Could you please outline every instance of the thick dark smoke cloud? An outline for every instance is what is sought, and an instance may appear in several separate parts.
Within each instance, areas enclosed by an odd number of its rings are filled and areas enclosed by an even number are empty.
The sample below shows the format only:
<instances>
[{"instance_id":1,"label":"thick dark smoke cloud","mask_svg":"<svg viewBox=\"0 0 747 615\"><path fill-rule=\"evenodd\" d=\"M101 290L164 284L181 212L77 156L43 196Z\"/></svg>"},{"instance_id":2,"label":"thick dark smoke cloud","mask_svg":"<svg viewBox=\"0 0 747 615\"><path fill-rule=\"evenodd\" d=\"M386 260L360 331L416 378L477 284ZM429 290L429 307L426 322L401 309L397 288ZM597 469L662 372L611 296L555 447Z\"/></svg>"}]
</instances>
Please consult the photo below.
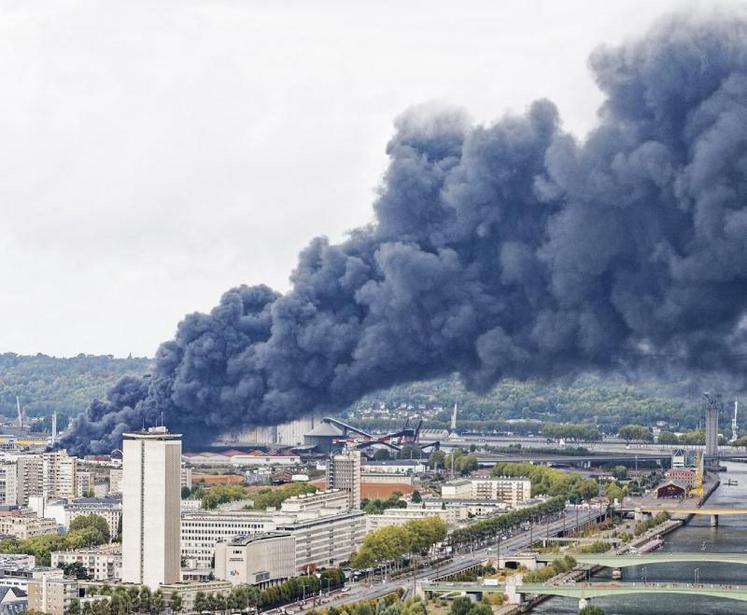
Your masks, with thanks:
<instances>
[{"instance_id":1,"label":"thick dark smoke cloud","mask_svg":"<svg viewBox=\"0 0 747 615\"><path fill-rule=\"evenodd\" d=\"M375 206L376 223L353 232L342 245L316 238L300 256L290 292L282 296L267 288L242 286L228 291L210 314L191 314L180 323L175 340L162 344L150 379L124 379L80 418L62 444L76 451L108 451L119 446L121 431L160 419L195 443L242 425L280 423L316 409L335 411L376 388L457 372L471 388L482 391L504 377L549 377L589 369L637 368L644 364L678 364L692 370L739 372L747 345L747 24L731 16L703 21L679 16L659 25L643 39L620 47L598 49L589 64L605 97L597 127L582 143L564 131L552 102L536 101L523 116L507 116L491 126L472 126L459 111L411 110L399 118L387 152L392 159Z\"/></svg>"}]
</instances>

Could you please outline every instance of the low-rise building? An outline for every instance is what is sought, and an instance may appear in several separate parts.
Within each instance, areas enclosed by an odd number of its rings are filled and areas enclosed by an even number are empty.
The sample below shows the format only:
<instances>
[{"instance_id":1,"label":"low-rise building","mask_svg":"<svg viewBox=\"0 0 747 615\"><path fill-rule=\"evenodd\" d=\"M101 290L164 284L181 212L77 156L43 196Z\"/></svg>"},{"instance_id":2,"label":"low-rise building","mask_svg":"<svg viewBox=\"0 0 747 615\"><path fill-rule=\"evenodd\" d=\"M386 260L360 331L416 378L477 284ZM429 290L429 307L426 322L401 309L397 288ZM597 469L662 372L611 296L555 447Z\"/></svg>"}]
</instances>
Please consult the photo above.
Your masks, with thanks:
<instances>
[{"instance_id":1,"label":"low-rise building","mask_svg":"<svg viewBox=\"0 0 747 615\"><path fill-rule=\"evenodd\" d=\"M4 511L0 512L0 534L11 536L20 540L24 540L30 537L57 533L59 528L57 522L51 519L41 518L32 512L27 510L15 510L13 511Z\"/></svg>"},{"instance_id":2,"label":"low-rise building","mask_svg":"<svg viewBox=\"0 0 747 615\"><path fill-rule=\"evenodd\" d=\"M316 508L325 504L323 496L308 499L309 507L304 510L232 511L182 511L181 536L181 556L188 568L210 568L217 542L227 542L238 536L248 536L276 531L287 532L295 539L297 572L340 563L347 560L355 549L360 545L365 534L365 517L364 512L330 508ZM288 508L305 508L306 498L298 498L295 502L288 500ZM334 502L340 497L333 493L327 496Z\"/></svg>"},{"instance_id":3,"label":"low-rise building","mask_svg":"<svg viewBox=\"0 0 747 615\"><path fill-rule=\"evenodd\" d=\"M163 594L165 604L169 604L174 594L178 594L182 601L182 612L188 613L194 611L194 600L198 593L222 595L229 595L233 586L229 581L215 580L206 582L182 582L166 584L162 584L160 588Z\"/></svg>"},{"instance_id":4,"label":"low-rise building","mask_svg":"<svg viewBox=\"0 0 747 615\"><path fill-rule=\"evenodd\" d=\"M276 521L265 512L253 511L187 511L183 510L181 518L181 557L189 568L199 568L210 567L214 553L215 545L219 542L226 542L236 536L272 531L276 530Z\"/></svg>"},{"instance_id":5,"label":"low-rise building","mask_svg":"<svg viewBox=\"0 0 747 615\"><path fill-rule=\"evenodd\" d=\"M73 501L65 506L66 528L77 517L95 514L105 519L109 528L110 535L113 539L119 532L122 515L122 505L121 498L108 497L106 498L80 498Z\"/></svg>"},{"instance_id":6,"label":"low-rise building","mask_svg":"<svg viewBox=\"0 0 747 615\"><path fill-rule=\"evenodd\" d=\"M391 460L368 460L363 467L364 471L369 473L408 474L415 474L427 471L427 459L423 460L415 459L393 459Z\"/></svg>"},{"instance_id":7,"label":"low-rise building","mask_svg":"<svg viewBox=\"0 0 747 615\"><path fill-rule=\"evenodd\" d=\"M364 466L361 475L361 482L364 484L370 483L383 484L395 484L411 486L415 483L412 474L406 474L368 469L367 466Z\"/></svg>"},{"instance_id":8,"label":"low-rise building","mask_svg":"<svg viewBox=\"0 0 747 615\"><path fill-rule=\"evenodd\" d=\"M184 461L193 466L227 466L239 468L258 466L295 466L301 464L301 459L299 455L268 454L257 450L249 451L230 450L223 452L213 452L183 453Z\"/></svg>"},{"instance_id":9,"label":"low-rise building","mask_svg":"<svg viewBox=\"0 0 747 615\"><path fill-rule=\"evenodd\" d=\"M306 573L320 567L334 566L349 560L353 552L361 545L366 532L365 523L366 514L359 510L350 510L327 514L318 514L314 516L299 515L292 523L279 523L276 530L289 532L294 539L296 552L295 565L297 573Z\"/></svg>"},{"instance_id":10,"label":"low-rise building","mask_svg":"<svg viewBox=\"0 0 747 615\"><path fill-rule=\"evenodd\" d=\"M61 569L48 567L42 567L10 566L0 570L0 587L14 587L27 593L29 580L39 580L45 577L61 579L65 576Z\"/></svg>"},{"instance_id":11,"label":"low-rise building","mask_svg":"<svg viewBox=\"0 0 747 615\"><path fill-rule=\"evenodd\" d=\"M477 499L502 500L513 506L517 506L531 498L531 481L526 478L501 477L485 478L463 479L447 482L442 487L442 499Z\"/></svg>"},{"instance_id":12,"label":"low-rise building","mask_svg":"<svg viewBox=\"0 0 747 615\"><path fill-rule=\"evenodd\" d=\"M322 510L346 510L349 506L349 496L348 492L340 489L321 490L315 493L291 497L282 503L281 508L282 512L306 512Z\"/></svg>"},{"instance_id":13,"label":"low-rise building","mask_svg":"<svg viewBox=\"0 0 747 615\"><path fill-rule=\"evenodd\" d=\"M403 525L410 521L434 517L440 518L448 525L454 524L459 520L458 511L454 508L427 508L415 507L413 508L394 508L385 510L382 514L370 515L366 516L367 532L375 531L383 527Z\"/></svg>"},{"instance_id":14,"label":"low-rise building","mask_svg":"<svg viewBox=\"0 0 747 615\"><path fill-rule=\"evenodd\" d=\"M249 536L237 537L227 542L217 543L215 551L215 575L217 579L226 580L234 585L243 584L257 585L263 587L282 581L295 575L295 546L293 537L287 532L274 532Z\"/></svg>"},{"instance_id":15,"label":"low-rise building","mask_svg":"<svg viewBox=\"0 0 747 615\"><path fill-rule=\"evenodd\" d=\"M56 568L61 564L79 563L85 566L89 579L97 581L117 580L121 578L122 554L120 544L114 543L93 548L68 551L55 552L51 553L51 565Z\"/></svg>"},{"instance_id":16,"label":"low-rise building","mask_svg":"<svg viewBox=\"0 0 747 615\"><path fill-rule=\"evenodd\" d=\"M65 615L69 608L72 601L78 598L78 580L63 578L52 578L45 576L40 579L33 579L28 581L28 609L51 615Z\"/></svg>"}]
</instances>

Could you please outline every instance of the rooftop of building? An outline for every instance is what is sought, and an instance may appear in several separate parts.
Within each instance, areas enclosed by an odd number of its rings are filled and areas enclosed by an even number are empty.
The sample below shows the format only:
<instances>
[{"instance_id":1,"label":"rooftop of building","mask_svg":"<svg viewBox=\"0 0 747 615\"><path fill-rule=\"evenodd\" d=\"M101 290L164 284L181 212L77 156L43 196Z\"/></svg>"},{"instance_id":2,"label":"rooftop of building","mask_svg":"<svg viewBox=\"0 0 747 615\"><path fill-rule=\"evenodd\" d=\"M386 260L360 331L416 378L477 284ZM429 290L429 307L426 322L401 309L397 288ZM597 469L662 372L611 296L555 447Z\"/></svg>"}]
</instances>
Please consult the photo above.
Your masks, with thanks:
<instances>
[{"instance_id":1,"label":"rooftop of building","mask_svg":"<svg viewBox=\"0 0 747 615\"><path fill-rule=\"evenodd\" d=\"M370 468L393 466L403 466L414 467L419 465L423 465L427 463L427 459L420 460L418 459L392 459L388 460L367 460L363 466L364 471L367 467Z\"/></svg>"},{"instance_id":2,"label":"rooftop of building","mask_svg":"<svg viewBox=\"0 0 747 615\"><path fill-rule=\"evenodd\" d=\"M278 538L289 537L292 535L288 532L269 532L265 533L260 533L248 535L243 535L237 536L226 542L226 544L230 546L246 546L252 543Z\"/></svg>"},{"instance_id":3,"label":"rooftop of building","mask_svg":"<svg viewBox=\"0 0 747 615\"><path fill-rule=\"evenodd\" d=\"M169 432L165 426L159 426L155 427L151 427L146 430L127 432L122 434L124 440L136 440L140 439L153 440L179 440L182 438L182 434Z\"/></svg>"}]
</instances>

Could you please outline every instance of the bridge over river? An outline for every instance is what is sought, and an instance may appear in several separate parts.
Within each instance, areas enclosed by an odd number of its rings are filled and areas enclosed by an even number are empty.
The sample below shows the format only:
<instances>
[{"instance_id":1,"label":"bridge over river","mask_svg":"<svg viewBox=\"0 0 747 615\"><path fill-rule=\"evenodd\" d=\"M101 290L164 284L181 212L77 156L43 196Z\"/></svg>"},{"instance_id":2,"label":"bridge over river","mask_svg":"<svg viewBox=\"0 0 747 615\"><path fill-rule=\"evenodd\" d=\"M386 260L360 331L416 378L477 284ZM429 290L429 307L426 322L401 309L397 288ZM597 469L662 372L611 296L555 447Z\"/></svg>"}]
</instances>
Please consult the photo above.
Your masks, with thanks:
<instances>
[{"instance_id":1,"label":"bridge over river","mask_svg":"<svg viewBox=\"0 0 747 615\"><path fill-rule=\"evenodd\" d=\"M747 602L747 586L707 584L616 582L600 582L553 584L537 583L516 585L508 588L504 585L483 585L479 583L422 583L420 590L427 593L462 593L480 595L487 593L512 593L523 595L549 595L579 598L579 609L586 605L590 599L607 596L622 596L636 594L672 594L690 596L694 595L735 600Z\"/></svg>"},{"instance_id":2,"label":"bridge over river","mask_svg":"<svg viewBox=\"0 0 747 615\"><path fill-rule=\"evenodd\" d=\"M697 553L679 552L664 553L660 552L654 552L635 556L631 554L618 555L606 553L596 554L573 554L574 559L580 564L601 566L613 568L622 568L631 566L686 562L686 563L713 562L743 565L747 565L747 553L695 552ZM537 562L548 563L557 558L558 554L540 554L535 557Z\"/></svg>"}]
</instances>

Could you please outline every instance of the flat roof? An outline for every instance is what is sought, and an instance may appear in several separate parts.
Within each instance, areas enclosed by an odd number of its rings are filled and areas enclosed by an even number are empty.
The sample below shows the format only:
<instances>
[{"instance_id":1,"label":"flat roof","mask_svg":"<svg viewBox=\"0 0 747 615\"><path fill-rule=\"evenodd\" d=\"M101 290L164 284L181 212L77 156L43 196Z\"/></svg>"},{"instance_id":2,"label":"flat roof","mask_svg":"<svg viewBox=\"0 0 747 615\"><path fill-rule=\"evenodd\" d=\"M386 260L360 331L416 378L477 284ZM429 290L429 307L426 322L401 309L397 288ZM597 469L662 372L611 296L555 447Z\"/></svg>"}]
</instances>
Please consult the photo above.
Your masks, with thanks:
<instances>
[{"instance_id":1,"label":"flat roof","mask_svg":"<svg viewBox=\"0 0 747 615\"><path fill-rule=\"evenodd\" d=\"M292 535L288 532L269 532L265 533L262 533L247 535L236 536L225 543L231 546L245 546L251 543L275 538L289 537Z\"/></svg>"},{"instance_id":2,"label":"flat roof","mask_svg":"<svg viewBox=\"0 0 747 615\"><path fill-rule=\"evenodd\" d=\"M179 440L182 438L182 434L172 433L165 431L139 431L135 432L128 432L122 434L124 440L135 440L139 439L156 440Z\"/></svg>"}]
</instances>

